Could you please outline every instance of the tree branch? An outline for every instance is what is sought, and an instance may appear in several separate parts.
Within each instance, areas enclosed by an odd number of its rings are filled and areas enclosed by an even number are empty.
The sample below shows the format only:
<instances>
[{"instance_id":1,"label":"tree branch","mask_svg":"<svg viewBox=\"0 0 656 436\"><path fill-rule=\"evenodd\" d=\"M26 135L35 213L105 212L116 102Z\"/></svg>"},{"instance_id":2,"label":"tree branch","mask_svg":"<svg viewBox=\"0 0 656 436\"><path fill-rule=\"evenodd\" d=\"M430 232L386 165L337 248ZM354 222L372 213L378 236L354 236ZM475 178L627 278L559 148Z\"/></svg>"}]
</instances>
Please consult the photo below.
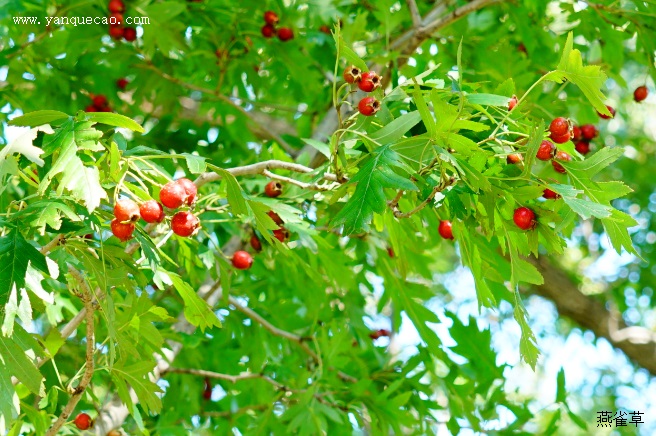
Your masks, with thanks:
<instances>
[{"instance_id":1,"label":"tree branch","mask_svg":"<svg viewBox=\"0 0 656 436\"><path fill-rule=\"evenodd\" d=\"M58 234L58 235L45 245L41 247L40 252L44 255L51 251L54 247L56 247L63 239L64 241L64 235L62 234Z\"/></svg>"},{"instance_id":2,"label":"tree branch","mask_svg":"<svg viewBox=\"0 0 656 436\"><path fill-rule=\"evenodd\" d=\"M86 344L85 371L78 385L74 390L68 402L64 407L59 417L46 433L46 436L55 436L71 415L91 380L94 372L94 356L95 346L94 323L94 311L91 292L89 287L79 271L73 267L69 265L69 272L78 283L82 290L82 299L85 305L86 313Z\"/></svg>"},{"instance_id":3,"label":"tree branch","mask_svg":"<svg viewBox=\"0 0 656 436\"><path fill-rule=\"evenodd\" d=\"M285 391L289 391L289 389L284 385L265 375L256 373L244 372L238 375L233 375L225 374L199 369L191 369L169 367L162 375L169 373L189 374L204 377L228 381L234 384L240 381L245 380L258 379L263 380L280 390Z\"/></svg>"},{"instance_id":4,"label":"tree branch","mask_svg":"<svg viewBox=\"0 0 656 436\"><path fill-rule=\"evenodd\" d=\"M654 332L642 327L628 327L625 322L605 307L603 303L592 297L584 294L579 290L577 285L562 271L542 256L538 259L532 258L527 259L536 266L543 276L545 281L543 285L528 289L528 292L544 297L554 303L560 315L570 318L582 327L590 330L598 337L605 338L616 348L622 351L630 359L656 376L656 340Z\"/></svg>"},{"instance_id":5,"label":"tree branch","mask_svg":"<svg viewBox=\"0 0 656 436\"><path fill-rule=\"evenodd\" d=\"M273 173L268 170L263 170L262 174L267 177L276 180L286 183L294 185L306 190L325 191L330 191L334 186L338 186L340 184L336 182L329 185L320 185L316 183L308 183L302 182L292 178L283 176L277 175Z\"/></svg>"},{"instance_id":6,"label":"tree branch","mask_svg":"<svg viewBox=\"0 0 656 436\"><path fill-rule=\"evenodd\" d=\"M417 5L415 0L406 0L407 5L410 12L414 28L418 28L421 24L421 17L419 13Z\"/></svg>"}]
</instances>

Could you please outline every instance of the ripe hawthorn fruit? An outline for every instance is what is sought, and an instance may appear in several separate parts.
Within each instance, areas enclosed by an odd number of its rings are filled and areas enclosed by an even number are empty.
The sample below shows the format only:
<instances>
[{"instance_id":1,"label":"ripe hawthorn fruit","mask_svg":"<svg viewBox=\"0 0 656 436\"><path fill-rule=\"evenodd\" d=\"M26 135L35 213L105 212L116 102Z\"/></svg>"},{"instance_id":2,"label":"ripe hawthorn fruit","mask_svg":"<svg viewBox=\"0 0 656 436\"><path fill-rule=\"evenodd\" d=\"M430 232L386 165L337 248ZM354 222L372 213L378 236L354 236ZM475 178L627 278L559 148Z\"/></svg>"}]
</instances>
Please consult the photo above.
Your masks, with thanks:
<instances>
[{"instance_id":1,"label":"ripe hawthorn fruit","mask_svg":"<svg viewBox=\"0 0 656 436\"><path fill-rule=\"evenodd\" d=\"M90 428L93 422L90 416L86 413L80 413L75 417L74 422L75 426L79 429L82 430L86 430Z\"/></svg>"},{"instance_id":2,"label":"ripe hawthorn fruit","mask_svg":"<svg viewBox=\"0 0 656 436\"><path fill-rule=\"evenodd\" d=\"M388 247L387 250L388 255L390 258L394 258L395 257L395 253L392 247Z\"/></svg>"},{"instance_id":3,"label":"ripe hawthorn fruit","mask_svg":"<svg viewBox=\"0 0 656 436\"><path fill-rule=\"evenodd\" d=\"M265 24L261 29L261 34L266 38L272 38L276 33L275 27L269 24Z\"/></svg>"},{"instance_id":4,"label":"ripe hawthorn fruit","mask_svg":"<svg viewBox=\"0 0 656 436\"><path fill-rule=\"evenodd\" d=\"M116 83L116 85L119 89L124 90L126 90L125 89L129 83L129 82L127 79L123 78L119 78Z\"/></svg>"},{"instance_id":5,"label":"ripe hawthorn fruit","mask_svg":"<svg viewBox=\"0 0 656 436\"><path fill-rule=\"evenodd\" d=\"M279 22L279 18L277 14L274 12L269 10L264 13L264 21L268 24L272 26L274 26Z\"/></svg>"},{"instance_id":6,"label":"ripe hawthorn fruit","mask_svg":"<svg viewBox=\"0 0 656 436\"><path fill-rule=\"evenodd\" d=\"M359 101L358 109L361 114L365 116L373 116L380 108L380 104L378 100L374 97L366 97Z\"/></svg>"},{"instance_id":7,"label":"ripe hawthorn fruit","mask_svg":"<svg viewBox=\"0 0 656 436\"><path fill-rule=\"evenodd\" d=\"M111 0L108 5L108 8L111 13L121 13L125 11L125 6L122 0Z\"/></svg>"},{"instance_id":8,"label":"ripe hawthorn fruit","mask_svg":"<svg viewBox=\"0 0 656 436\"><path fill-rule=\"evenodd\" d=\"M557 151L556 155L554 160L552 160L552 165L555 171L559 172L557 173L565 174L566 172L565 168L558 162L557 163L558 160L563 161L571 161L571 156L567 153L563 151Z\"/></svg>"},{"instance_id":9,"label":"ripe hawthorn fruit","mask_svg":"<svg viewBox=\"0 0 656 436\"><path fill-rule=\"evenodd\" d=\"M141 204L139 211L142 218L148 223L160 223L164 220L165 216L162 205L154 200L149 200Z\"/></svg>"},{"instance_id":10,"label":"ripe hawthorn fruit","mask_svg":"<svg viewBox=\"0 0 656 436\"><path fill-rule=\"evenodd\" d=\"M123 37L126 41L131 42L135 41L137 37L137 32L135 28L131 27L125 27L123 30Z\"/></svg>"},{"instance_id":11,"label":"ripe hawthorn fruit","mask_svg":"<svg viewBox=\"0 0 656 436\"><path fill-rule=\"evenodd\" d=\"M269 197L274 198L280 196L282 193L282 185L279 181L273 180L268 183L265 187L265 195Z\"/></svg>"},{"instance_id":12,"label":"ripe hawthorn fruit","mask_svg":"<svg viewBox=\"0 0 656 436\"><path fill-rule=\"evenodd\" d=\"M279 225L282 225L284 222L277 213L271 210L267 212L268 215L274 222L275 223Z\"/></svg>"},{"instance_id":13,"label":"ripe hawthorn fruit","mask_svg":"<svg viewBox=\"0 0 656 436\"><path fill-rule=\"evenodd\" d=\"M583 155L587 155L590 151L590 143L585 141L580 141L575 144L575 148L577 152L581 153Z\"/></svg>"},{"instance_id":14,"label":"ripe hawthorn fruit","mask_svg":"<svg viewBox=\"0 0 656 436\"><path fill-rule=\"evenodd\" d=\"M129 199L122 199L117 201L113 209L113 212L116 219L122 222L130 221L135 222L139 220L140 216L140 209L138 205L133 201Z\"/></svg>"},{"instance_id":15,"label":"ripe hawthorn fruit","mask_svg":"<svg viewBox=\"0 0 656 436\"><path fill-rule=\"evenodd\" d=\"M543 192L543 198L548 199L559 199L560 197L560 195L553 191L547 188L545 188Z\"/></svg>"},{"instance_id":16,"label":"ripe hawthorn fruit","mask_svg":"<svg viewBox=\"0 0 656 436\"><path fill-rule=\"evenodd\" d=\"M639 86L641 87L637 87L634 91L634 100L637 102L641 102L647 98L649 92L647 87L645 86Z\"/></svg>"},{"instance_id":17,"label":"ripe hawthorn fruit","mask_svg":"<svg viewBox=\"0 0 656 436\"><path fill-rule=\"evenodd\" d=\"M123 223L117 219L113 219L111 223L111 230L114 236L116 236L120 241L124 242L131 239L133 233L135 229L135 225L131 222Z\"/></svg>"},{"instance_id":18,"label":"ripe hawthorn fruit","mask_svg":"<svg viewBox=\"0 0 656 436\"><path fill-rule=\"evenodd\" d=\"M448 220L441 220L438 227L438 231L442 238L447 239L453 240L454 238L452 231L452 223Z\"/></svg>"},{"instance_id":19,"label":"ripe hawthorn fruit","mask_svg":"<svg viewBox=\"0 0 656 436\"><path fill-rule=\"evenodd\" d=\"M375 72L370 71L368 72L364 72L361 74L361 78L358 84L359 89L365 92L371 92L381 86L381 79L379 75Z\"/></svg>"},{"instance_id":20,"label":"ripe hawthorn fruit","mask_svg":"<svg viewBox=\"0 0 656 436\"><path fill-rule=\"evenodd\" d=\"M273 236L277 239L282 243L284 243L289 237L289 233L285 228L281 227L280 228L273 231Z\"/></svg>"},{"instance_id":21,"label":"ripe hawthorn fruit","mask_svg":"<svg viewBox=\"0 0 656 436\"><path fill-rule=\"evenodd\" d=\"M508 154L506 160L507 164L517 164L523 161L523 158L521 154L518 153Z\"/></svg>"},{"instance_id":22,"label":"ripe hawthorn fruit","mask_svg":"<svg viewBox=\"0 0 656 436\"><path fill-rule=\"evenodd\" d=\"M555 145L551 141L547 140L543 140L540 145L536 154L536 157L540 160L546 161L551 160L554 156L556 149Z\"/></svg>"},{"instance_id":23,"label":"ripe hawthorn fruit","mask_svg":"<svg viewBox=\"0 0 656 436\"><path fill-rule=\"evenodd\" d=\"M197 188L195 184L189 179L185 178L182 178L175 181L175 183L179 185L184 189L186 196L186 203L189 207L193 204L196 199L197 193Z\"/></svg>"},{"instance_id":24,"label":"ripe hawthorn fruit","mask_svg":"<svg viewBox=\"0 0 656 436\"><path fill-rule=\"evenodd\" d=\"M614 118L614 117L616 113L615 109L609 105L606 105L606 107L611 114L611 116L605 115L598 112L599 117L600 117L603 119L607 119Z\"/></svg>"},{"instance_id":25,"label":"ripe hawthorn fruit","mask_svg":"<svg viewBox=\"0 0 656 436\"><path fill-rule=\"evenodd\" d=\"M330 29L327 25L323 25L319 27L319 31L328 35L330 35L332 34Z\"/></svg>"},{"instance_id":26,"label":"ripe hawthorn fruit","mask_svg":"<svg viewBox=\"0 0 656 436\"><path fill-rule=\"evenodd\" d=\"M203 393L202 395L204 400L209 400L211 399L212 391L212 385L210 380L207 376L204 381L204 388Z\"/></svg>"},{"instance_id":27,"label":"ripe hawthorn fruit","mask_svg":"<svg viewBox=\"0 0 656 436\"><path fill-rule=\"evenodd\" d=\"M109 34L112 38L116 40L120 40L123 36L123 27L119 26L110 26L109 33Z\"/></svg>"},{"instance_id":28,"label":"ripe hawthorn fruit","mask_svg":"<svg viewBox=\"0 0 656 436\"><path fill-rule=\"evenodd\" d=\"M186 198L186 192L183 186L175 182L168 182L160 191L160 200L162 204L168 208L174 209L179 207L185 202Z\"/></svg>"},{"instance_id":29,"label":"ripe hawthorn fruit","mask_svg":"<svg viewBox=\"0 0 656 436\"><path fill-rule=\"evenodd\" d=\"M252 266L253 260L252 256L246 251L241 250L237 251L233 254L232 260L232 264L236 269L244 270L248 269Z\"/></svg>"},{"instance_id":30,"label":"ripe hawthorn fruit","mask_svg":"<svg viewBox=\"0 0 656 436\"><path fill-rule=\"evenodd\" d=\"M578 126L573 126L572 129L572 139L574 142L578 141L582 139L582 132L580 127Z\"/></svg>"},{"instance_id":31,"label":"ripe hawthorn fruit","mask_svg":"<svg viewBox=\"0 0 656 436\"><path fill-rule=\"evenodd\" d=\"M262 245L260 239L256 236L258 235L253 234L250 239L250 244L253 249L258 252L262 250Z\"/></svg>"},{"instance_id":32,"label":"ripe hawthorn fruit","mask_svg":"<svg viewBox=\"0 0 656 436\"><path fill-rule=\"evenodd\" d=\"M119 13L112 13L109 18L109 21L110 25L115 26L120 26L123 22L123 14Z\"/></svg>"},{"instance_id":33,"label":"ripe hawthorn fruit","mask_svg":"<svg viewBox=\"0 0 656 436\"><path fill-rule=\"evenodd\" d=\"M557 117L550 124L549 128L551 135L562 136L569 133L570 127L569 121L563 117Z\"/></svg>"},{"instance_id":34,"label":"ripe hawthorn fruit","mask_svg":"<svg viewBox=\"0 0 656 436\"><path fill-rule=\"evenodd\" d=\"M580 127L580 128L583 139L589 141L593 139L597 136L598 132L598 131L594 125L590 124L586 124Z\"/></svg>"},{"instance_id":35,"label":"ripe hawthorn fruit","mask_svg":"<svg viewBox=\"0 0 656 436\"><path fill-rule=\"evenodd\" d=\"M294 34L292 29L287 27L283 27L279 29L278 28L277 35L279 40L285 42L290 40L294 38Z\"/></svg>"},{"instance_id":36,"label":"ripe hawthorn fruit","mask_svg":"<svg viewBox=\"0 0 656 436\"><path fill-rule=\"evenodd\" d=\"M184 237L188 237L194 234L200 226L200 222L197 217L190 212L186 211L181 211L174 215L171 221L171 228L173 232L177 235Z\"/></svg>"},{"instance_id":37,"label":"ripe hawthorn fruit","mask_svg":"<svg viewBox=\"0 0 656 436\"><path fill-rule=\"evenodd\" d=\"M508 110L511 111L515 108L518 102L518 100L516 96L514 94L510 99L508 103Z\"/></svg>"},{"instance_id":38,"label":"ripe hawthorn fruit","mask_svg":"<svg viewBox=\"0 0 656 436\"><path fill-rule=\"evenodd\" d=\"M513 216L513 221L520 229L525 230L534 229L537 225L537 221L535 218L535 213L530 209L526 207L520 207L515 210Z\"/></svg>"},{"instance_id":39,"label":"ripe hawthorn fruit","mask_svg":"<svg viewBox=\"0 0 656 436\"><path fill-rule=\"evenodd\" d=\"M96 108L102 108L107 106L108 105L108 101L105 95L99 94L100 95L96 95L92 98L93 104Z\"/></svg>"},{"instance_id":40,"label":"ripe hawthorn fruit","mask_svg":"<svg viewBox=\"0 0 656 436\"><path fill-rule=\"evenodd\" d=\"M361 70L357 67L353 65L351 65L351 66L345 69L343 73L343 77L346 82L352 84L360 81L362 76L362 74Z\"/></svg>"},{"instance_id":41,"label":"ripe hawthorn fruit","mask_svg":"<svg viewBox=\"0 0 656 436\"><path fill-rule=\"evenodd\" d=\"M550 137L552 141L558 144L562 144L570 140L570 134L568 131L566 134L562 135L553 135L553 133Z\"/></svg>"}]
</instances>

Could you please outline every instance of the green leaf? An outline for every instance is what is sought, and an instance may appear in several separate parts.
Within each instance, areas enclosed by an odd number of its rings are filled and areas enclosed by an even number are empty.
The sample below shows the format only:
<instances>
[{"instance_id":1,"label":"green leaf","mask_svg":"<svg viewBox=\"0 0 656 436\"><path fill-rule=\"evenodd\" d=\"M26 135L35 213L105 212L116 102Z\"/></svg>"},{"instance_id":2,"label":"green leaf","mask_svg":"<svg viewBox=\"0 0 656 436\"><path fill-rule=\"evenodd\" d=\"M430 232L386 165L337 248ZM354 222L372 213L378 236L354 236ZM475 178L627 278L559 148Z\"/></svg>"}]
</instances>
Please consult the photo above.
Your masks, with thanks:
<instances>
[{"instance_id":1,"label":"green leaf","mask_svg":"<svg viewBox=\"0 0 656 436\"><path fill-rule=\"evenodd\" d=\"M193 174L200 174L206 171L207 166L206 163L206 158L188 153L181 154L185 157L186 161L189 171Z\"/></svg>"},{"instance_id":2,"label":"green leaf","mask_svg":"<svg viewBox=\"0 0 656 436\"><path fill-rule=\"evenodd\" d=\"M0 360L0 418L4 418L5 422L5 427L10 427L12 423L18 416L20 412L20 404L18 396L15 394L15 390L11 381L11 372ZM4 431L0 426L0 432Z\"/></svg>"},{"instance_id":3,"label":"green leaf","mask_svg":"<svg viewBox=\"0 0 656 436\"><path fill-rule=\"evenodd\" d=\"M581 178L591 178L597 174L602 170L620 158L625 153L622 147L605 147L582 161L575 161L567 163L568 172L576 171L576 177Z\"/></svg>"},{"instance_id":4,"label":"green leaf","mask_svg":"<svg viewBox=\"0 0 656 436\"><path fill-rule=\"evenodd\" d=\"M557 383L556 402L565 403L567 394L566 389L564 368L561 368L558 373L557 378Z\"/></svg>"},{"instance_id":5,"label":"green leaf","mask_svg":"<svg viewBox=\"0 0 656 436\"><path fill-rule=\"evenodd\" d=\"M30 262L32 266L47 274L50 274L44 257L39 251L26 241L20 233L14 229L7 236L0 238L0 271L0 304L4 304L13 286L19 289L25 287L25 278L28 266Z\"/></svg>"},{"instance_id":6,"label":"green leaf","mask_svg":"<svg viewBox=\"0 0 656 436\"><path fill-rule=\"evenodd\" d=\"M537 341L528 323L528 315L519 295L518 291L515 291L515 301L514 316L520 326L521 331L520 346L520 355L531 367L535 372L535 369L540 352L537 346Z\"/></svg>"},{"instance_id":7,"label":"green leaf","mask_svg":"<svg viewBox=\"0 0 656 436\"><path fill-rule=\"evenodd\" d=\"M227 199L234 214L237 215L248 215L249 210L244 197L244 193L240 185L234 176L229 172L219 168L215 170L221 174L226 184Z\"/></svg>"},{"instance_id":8,"label":"green leaf","mask_svg":"<svg viewBox=\"0 0 656 436\"><path fill-rule=\"evenodd\" d=\"M155 364L154 362L144 361L128 366L115 365L112 371L112 378L116 384L122 388L118 391L126 392L125 388L130 387L133 389L146 413L152 412L159 413L162 407L162 403L160 398L156 394L163 392L159 386L150 380L149 373L153 371ZM120 398L124 399L123 394ZM133 403L130 401L125 404Z\"/></svg>"},{"instance_id":9,"label":"green leaf","mask_svg":"<svg viewBox=\"0 0 656 436\"><path fill-rule=\"evenodd\" d=\"M118 127L126 128L136 132L143 133L144 131L143 127L135 121L125 116L118 114L114 113L102 112L97 112L93 113L87 113L86 118L87 120L107 125Z\"/></svg>"},{"instance_id":10,"label":"green leaf","mask_svg":"<svg viewBox=\"0 0 656 436\"><path fill-rule=\"evenodd\" d=\"M9 338L0 335L0 354L1 360L8 370L8 372L14 376L35 395L45 396L45 388L43 382L43 377L31 359L28 358L23 350L13 341Z\"/></svg>"},{"instance_id":11,"label":"green leaf","mask_svg":"<svg viewBox=\"0 0 656 436\"><path fill-rule=\"evenodd\" d=\"M509 102L510 98L505 96L500 95L480 93L481 94L470 94L466 95L466 98L469 103L476 104L484 105L495 106L507 107Z\"/></svg>"},{"instance_id":12,"label":"green leaf","mask_svg":"<svg viewBox=\"0 0 656 436\"><path fill-rule=\"evenodd\" d=\"M211 309L206 301L199 297L193 288L178 275L170 272L159 269L158 274L159 278L168 276L171 283L183 299L185 304L184 313L187 320L193 325L199 327L203 332L207 328L222 327L218 318Z\"/></svg>"},{"instance_id":13,"label":"green leaf","mask_svg":"<svg viewBox=\"0 0 656 436\"><path fill-rule=\"evenodd\" d=\"M413 94L414 101L417 106L418 111L424 124L431 139L437 139L437 131L436 122L425 101L423 95L420 91L415 91Z\"/></svg>"},{"instance_id":14,"label":"green leaf","mask_svg":"<svg viewBox=\"0 0 656 436\"><path fill-rule=\"evenodd\" d=\"M320 141L315 140L310 138L303 138L302 140L307 144L313 147L314 148L327 158L330 158L331 155L330 148L328 145Z\"/></svg>"},{"instance_id":15,"label":"green leaf","mask_svg":"<svg viewBox=\"0 0 656 436\"><path fill-rule=\"evenodd\" d=\"M421 121L422 117L418 111L413 111L400 116L379 130L369 135L371 139L378 142L379 144L384 145L391 143L403 137L405 133Z\"/></svg>"},{"instance_id":16,"label":"green leaf","mask_svg":"<svg viewBox=\"0 0 656 436\"><path fill-rule=\"evenodd\" d=\"M604 102L606 98L600 90L607 78L599 65L583 66L581 52L577 49L573 49L573 33L569 32L567 39L557 70L549 73L544 78L561 84L566 79L578 86L589 101L599 113L610 116L611 115Z\"/></svg>"},{"instance_id":17,"label":"green leaf","mask_svg":"<svg viewBox=\"0 0 656 436\"><path fill-rule=\"evenodd\" d=\"M405 165L397 154L388 146L379 148L375 151L357 173L347 184L351 185L356 184L356 189L342 209L333 219L332 226L344 225L344 234L348 235L366 229L374 213L382 213L387 206L387 200L383 188L389 188L409 190L417 190L414 184L407 178L397 174L393 169L397 169L406 172Z\"/></svg>"},{"instance_id":18,"label":"green leaf","mask_svg":"<svg viewBox=\"0 0 656 436\"><path fill-rule=\"evenodd\" d=\"M10 120L7 124L14 126L25 126L36 127L69 117L67 114L59 111L49 110L41 110L28 113Z\"/></svg>"},{"instance_id":19,"label":"green leaf","mask_svg":"<svg viewBox=\"0 0 656 436\"><path fill-rule=\"evenodd\" d=\"M335 42L339 45L339 49L340 55L344 57L351 65L355 65L357 67L362 71L368 71L368 68L365 62L347 45L341 37L338 37L338 33L334 33Z\"/></svg>"},{"instance_id":20,"label":"green leaf","mask_svg":"<svg viewBox=\"0 0 656 436\"><path fill-rule=\"evenodd\" d=\"M543 138L543 133L545 128L544 121L540 120L540 123L532 125L529 134L528 142L526 148L526 154L524 157L524 168L520 177L525 177L531 173L532 167L536 159L536 155Z\"/></svg>"}]
</instances>

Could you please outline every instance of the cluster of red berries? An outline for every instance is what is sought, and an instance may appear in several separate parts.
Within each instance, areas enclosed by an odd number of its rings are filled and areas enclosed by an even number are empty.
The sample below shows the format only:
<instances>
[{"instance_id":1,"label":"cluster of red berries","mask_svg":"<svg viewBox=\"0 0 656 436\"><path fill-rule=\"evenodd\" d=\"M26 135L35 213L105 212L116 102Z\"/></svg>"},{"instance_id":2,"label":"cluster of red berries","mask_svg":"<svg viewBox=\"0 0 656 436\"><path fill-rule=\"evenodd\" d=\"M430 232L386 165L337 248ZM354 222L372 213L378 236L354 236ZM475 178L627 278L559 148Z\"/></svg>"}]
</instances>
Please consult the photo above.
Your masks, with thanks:
<instances>
[{"instance_id":1,"label":"cluster of red berries","mask_svg":"<svg viewBox=\"0 0 656 436\"><path fill-rule=\"evenodd\" d=\"M363 72L357 67L353 65L344 70L343 75L346 82L350 84L357 84L359 89L368 93L372 92L383 85L381 78L375 71ZM368 96L359 101L358 109L361 114L365 116L373 116L380 108L380 103L374 96Z\"/></svg>"},{"instance_id":2,"label":"cluster of red berries","mask_svg":"<svg viewBox=\"0 0 656 436\"><path fill-rule=\"evenodd\" d=\"M162 204L170 209L176 209L185 204L190 207L196 201L197 187L190 179L182 178L164 185L160 191L160 203L154 200L145 201L140 205L129 199L118 200L114 207L114 219L111 223L111 229L113 234L122 241L130 240L135 229L135 224L140 218L149 223L160 223L166 218ZM171 230L179 236L188 237L195 233L200 226L198 218L188 211L181 211L174 214L171 220Z\"/></svg>"},{"instance_id":3,"label":"cluster of red berries","mask_svg":"<svg viewBox=\"0 0 656 436\"><path fill-rule=\"evenodd\" d=\"M275 12L271 11L265 11L264 16L265 25L261 29L261 34L266 38L272 38L275 34L279 39L284 42L288 41L294 38L294 34L292 29L288 27L282 27L276 30L276 26L279 21L279 17Z\"/></svg>"},{"instance_id":4,"label":"cluster of red berries","mask_svg":"<svg viewBox=\"0 0 656 436\"><path fill-rule=\"evenodd\" d=\"M137 37L137 33L135 27L123 27L123 13L125 10L125 5L122 0L110 0L108 7L110 14L110 22L109 35L116 40L124 39L129 42L135 41Z\"/></svg>"},{"instance_id":5,"label":"cluster of red berries","mask_svg":"<svg viewBox=\"0 0 656 436\"><path fill-rule=\"evenodd\" d=\"M112 112L112 110L109 106L108 100L105 95L100 94L98 95L91 95L92 103L85 107L85 112Z\"/></svg>"}]
</instances>

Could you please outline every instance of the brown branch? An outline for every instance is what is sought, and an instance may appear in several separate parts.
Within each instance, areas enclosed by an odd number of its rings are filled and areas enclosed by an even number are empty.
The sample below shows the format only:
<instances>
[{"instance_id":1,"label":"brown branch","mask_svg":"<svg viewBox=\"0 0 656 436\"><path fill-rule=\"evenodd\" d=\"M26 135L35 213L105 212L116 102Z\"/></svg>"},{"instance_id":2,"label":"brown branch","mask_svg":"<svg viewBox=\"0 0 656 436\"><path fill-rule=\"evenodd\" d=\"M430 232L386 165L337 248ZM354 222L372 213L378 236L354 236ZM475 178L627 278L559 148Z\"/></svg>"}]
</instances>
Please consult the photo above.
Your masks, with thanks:
<instances>
[{"instance_id":1,"label":"brown branch","mask_svg":"<svg viewBox=\"0 0 656 436\"><path fill-rule=\"evenodd\" d=\"M406 0L407 5L412 19L413 25L413 27L418 28L421 24L421 17L415 0Z\"/></svg>"},{"instance_id":2,"label":"brown branch","mask_svg":"<svg viewBox=\"0 0 656 436\"><path fill-rule=\"evenodd\" d=\"M199 369L176 368L171 367L162 373L162 375L172 373L187 374L210 378L228 381L234 384L239 381L246 380L259 379L264 381L283 391L289 391L289 389L284 385L265 375L256 373L244 372L238 375L233 375L225 374Z\"/></svg>"},{"instance_id":3,"label":"brown branch","mask_svg":"<svg viewBox=\"0 0 656 436\"><path fill-rule=\"evenodd\" d=\"M58 234L58 235L45 245L41 247L40 252L44 255L48 253L62 241L64 240L64 235L62 234Z\"/></svg>"},{"instance_id":4,"label":"brown branch","mask_svg":"<svg viewBox=\"0 0 656 436\"><path fill-rule=\"evenodd\" d=\"M261 173L266 177L286 183L294 185L306 190L323 191L328 191L332 190L335 186L339 186L339 183L333 183L329 185L320 185L316 183L308 183L302 182L292 178L283 176L277 175L273 173L268 170L265 170Z\"/></svg>"},{"instance_id":5,"label":"brown branch","mask_svg":"<svg viewBox=\"0 0 656 436\"><path fill-rule=\"evenodd\" d=\"M220 93L220 91L198 86L184 81L168 74L158 68L149 62L144 68L151 70L166 80L188 89L210 95L234 108L247 118L266 134L267 137L274 140L291 156L297 156L299 152L290 145L279 135L268 127L265 123L259 122L254 114L246 110L230 98Z\"/></svg>"},{"instance_id":6,"label":"brown branch","mask_svg":"<svg viewBox=\"0 0 656 436\"><path fill-rule=\"evenodd\" d=\"M71 415L90 382L94 372L94 356L95 346L94 323L94 310L90 288L79 271L71 266L69 266L69 272L78 283L82 290L82 299L85 305L86 313L86 344L85 371L78 385L73 391L68 403L64 407L59 417L46 433L46 436L53 436L57 434L59 429L63 426Z\"/></svg>"},{"instance_id":7,"label":"brown branch","mask_svg":"<svg viewBox=\"0 0 656 436\"><path fill-rule=\"evenodd\" d=\"M229 299L229 303L234 306L238 310L259 324L271 333L277 336L285 338L295 343L316 362L320 361L319 357L305 342L304 338L274 326L257 313L248 307L244 306L234 297L230 295Z\"/></svg>"},{"instance_id":8,"label":"brown branch","mask_svg":"<svg viewBox=\"0 0 656 436\"><path fill-rule=\"evenodd\" d=\"M647 329L639 327L628 327L625 322L606 308L602 302L581 292L576 284L565 273L542 256L538 259L532 258L528 259L538 268L545 280L543 285L531 288L527 291L543 297L554 303L560 315L570 318L582 327L590 330L598 337L605 338L616 348L622 351L630 359L656 376L656 341L655 334Z\"/></svg>"}]
</instances>

